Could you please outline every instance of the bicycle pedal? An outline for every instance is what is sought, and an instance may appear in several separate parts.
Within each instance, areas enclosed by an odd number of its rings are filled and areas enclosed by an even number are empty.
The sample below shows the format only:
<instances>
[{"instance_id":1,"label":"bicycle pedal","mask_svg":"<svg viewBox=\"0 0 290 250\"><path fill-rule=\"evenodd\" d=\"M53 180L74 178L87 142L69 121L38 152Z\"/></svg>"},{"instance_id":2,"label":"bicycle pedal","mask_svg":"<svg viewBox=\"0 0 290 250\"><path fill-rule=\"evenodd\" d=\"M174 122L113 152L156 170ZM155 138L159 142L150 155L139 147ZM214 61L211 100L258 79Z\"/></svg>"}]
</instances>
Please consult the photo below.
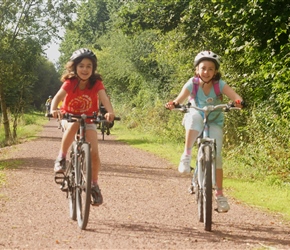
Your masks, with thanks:
<instances>
[{"instance_id":1,"label":"bicycle pedal","mask_svg":"<svg viewBox=\"0 0 290 250\"><path fill-rule=\"evenodd\" d=\"M64 173L55 173L54 179L56 184L62 185L64 181L65 176Z\"/></svg>"},{"instance_id":2,"label":"bicycle pedal","mask_svg":"<svg viewBox=\"0 0 290 250\"><path fill-rule=\"evenodd\" d=\"M188 192L191 194L195 194L195 190L193 186L192 185L188 188Z\"/></svg>"},{"instance_id":3,"label":"bicycle pedal","mask_svg":"<svg viewBox=\"0 0 290 250\"><path fill-rule=\"evenodd\" d=\"M64 180L61 185L60 187L61 191L66 192L68 191L68 185L67 180Z\"/></svg>"}]
</instances>

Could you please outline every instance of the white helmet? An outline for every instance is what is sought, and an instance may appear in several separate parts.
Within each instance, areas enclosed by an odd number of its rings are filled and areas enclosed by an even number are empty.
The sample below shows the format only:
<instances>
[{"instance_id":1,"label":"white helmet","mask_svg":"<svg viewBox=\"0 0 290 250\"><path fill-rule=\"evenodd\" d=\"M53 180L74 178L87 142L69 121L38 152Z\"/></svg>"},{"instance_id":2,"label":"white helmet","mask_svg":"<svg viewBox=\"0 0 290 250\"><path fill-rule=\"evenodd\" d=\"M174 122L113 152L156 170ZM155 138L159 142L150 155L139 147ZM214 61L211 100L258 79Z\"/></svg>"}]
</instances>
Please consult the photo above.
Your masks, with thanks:
<instances>
[{"instance_id":1,"label":"white helmet","mask_svg":"<svg viewBox=\"0 0 290 250\"><path fill-rule=\"evenodd\" d=\"M195 67L202 61L208 59L214 62L216 66L216 67L218 70L220 65L221 59L218 55L211 51L203 51L199 53L198 53L194 60L194 67Z\"/></svg>"}]
</instances>

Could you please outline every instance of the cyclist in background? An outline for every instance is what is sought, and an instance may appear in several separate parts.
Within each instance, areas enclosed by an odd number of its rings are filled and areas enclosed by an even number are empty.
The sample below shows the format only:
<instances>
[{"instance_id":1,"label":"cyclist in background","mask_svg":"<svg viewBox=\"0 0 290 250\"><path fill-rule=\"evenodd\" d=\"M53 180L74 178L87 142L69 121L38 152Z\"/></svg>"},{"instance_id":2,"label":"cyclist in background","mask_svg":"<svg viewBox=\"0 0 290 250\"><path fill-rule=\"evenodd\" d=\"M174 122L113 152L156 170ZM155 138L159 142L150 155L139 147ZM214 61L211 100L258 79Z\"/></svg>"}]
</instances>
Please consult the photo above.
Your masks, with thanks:
<instances>
[{"instance_id":1,"label":"cyclist in background","mask_svg":"<svg viewBox=\"0 0 290 250\"><path fill-rule=\"evenodd\" d=\"M50 112L51 104L52 100L52 96L50 95L46 101L45 104L46 110L46 114L49 114Z\"/></svg>"},{"instance_id":2,"label":"cyclist in background","mask_svg":"<svg viewBox=\"0 0 290 250\"><path fill-rule=\"evenodd\" d=\"M221 60L219 56L211 51L203 51L198 53L194 60L195 76L189 79L182 89L176 99L166 104L166 108L173 109L175 104L182 104L188 97L192 105L197 106L202 108L207 105L216 105L222 103L221 96L218 96L215 89L219 89L221 95L223 94L233 101L237 102L236 106L241 108L242 97L237 94L234 90L221 79L221 74L219 70ZM213 113L209 116L210 124L210 136L216 139L217 148L216 169L216 180L217 188L215 192L218 209L219 212L227 212L230 208L226 198L223 194L223 180L222 157L221 153L222 151L223 131L224 115L222 111L212 112ZM202 113L194 109L190 109L190 112L185 114L182 124L184 125L186 131L185 138L185 144L184 151L181 157L178 169L180 173L188 173L192 170L190 166L191 160L192 150L194 143L202 132L203 128L203 120ZM194 91L197 86L196 94ZM214 84L218 84L218 86L214 86Z\"/></svg>"},{"instance_id":3,"label":"cyclist in background","mask_svg":"<svg viewBox=\"0 0 290 250\"><path fill-rule=\"evenodd\" d=\"M93 115L94 112L98 112L98 105L100 100L103 103L107 111L105 118L110 122L114 120L114 111L109 99L105 91L101 76L96 72L97 68L97 57L91 50L83 48L74 52L66 66L66 72L62 75L61 80L63 84L55 96L52 101L51 112L54 118L57 118L59 113L61 114L65 113ZM103 198L98 183L98 176L101 163L100 162L98 147L98 139L96 125L88 120L86 123L86 138L91 146L92 168L92 193L94 205L101 205L103 202ZM79 123L67 123L63 136L60 149L59 154L55 162L54 169L56 173L64 172L66 168L66 156L69 149L79 128ZM57 106L62 99L63 103L60 111L57 110Z\"/></svg>"}]
</instances>

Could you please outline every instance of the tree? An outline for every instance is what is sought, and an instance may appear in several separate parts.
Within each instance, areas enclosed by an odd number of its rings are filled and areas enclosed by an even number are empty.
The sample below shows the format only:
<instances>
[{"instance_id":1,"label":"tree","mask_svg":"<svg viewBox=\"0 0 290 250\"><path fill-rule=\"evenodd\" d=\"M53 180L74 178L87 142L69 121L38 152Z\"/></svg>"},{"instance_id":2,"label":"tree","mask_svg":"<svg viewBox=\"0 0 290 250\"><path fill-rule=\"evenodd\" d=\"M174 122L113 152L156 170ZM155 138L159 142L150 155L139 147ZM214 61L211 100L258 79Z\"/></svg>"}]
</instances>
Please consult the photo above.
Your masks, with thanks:
<instances>
[{"instance_id":1,"label":"tree","mask_svg":"<svg viewBox=\"0 0 290 250\"><path fill-rule=\"evenodd\" d=\"M75 1L68 1L62 2L55 0L44 1L42 0L28 0L24 1L18 0L8 0L1 2L0 17L0 33L1 41L0 45L1 54L0 56L2 65L1 70L2 72L0 80L0 103L2 112L3 122L5 133L5 140L7 144L12 140L8 116L7 103L7 86L12 82L17 83L19 79L15 78L15 70L12 66L17 66L18 70L23 69L25 70L17 73L24 76L31 76L32 69L21 64L27 62L18 58L22 51L19 45L21 42L30 41L34 44L38 44L38 46L31 47L30 53L34 54L36 57L41 55L41 46L46 45L52 38L52 36L57 34L58 25L63 25L70 21L71 12L74 10L75 5ZM16 108L14 111L19 112ZM26 102L28 100L20 100ZM27 89L28 85L24 87Z\"/></svg>"}]
</instances>

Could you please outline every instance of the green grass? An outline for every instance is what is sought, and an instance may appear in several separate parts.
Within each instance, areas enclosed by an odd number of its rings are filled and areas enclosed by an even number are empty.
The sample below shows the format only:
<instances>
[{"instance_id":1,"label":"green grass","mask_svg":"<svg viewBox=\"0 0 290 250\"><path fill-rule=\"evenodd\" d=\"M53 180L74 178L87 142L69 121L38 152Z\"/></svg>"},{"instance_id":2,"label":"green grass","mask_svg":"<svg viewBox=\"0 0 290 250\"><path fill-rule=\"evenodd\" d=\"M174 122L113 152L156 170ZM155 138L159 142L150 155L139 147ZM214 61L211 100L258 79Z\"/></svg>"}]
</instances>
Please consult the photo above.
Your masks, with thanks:
<instances>
[{"instance_id":1,"label":"green grass","mask_svg":"<svg viewBox=\"0 0 290 250\"><path fill-rule=\"evenodd\" d=\"M284 219L290 220L290 187L285 185L270 185L269 182L253 182L231 179L224 177L224 186L226 194L243 203L252 206L257 207L261 210L281 214ZM176 171L179 162L180 156L182 153L184 144L178 144L171 142L167 142L157 143L160 141L160 137L149 135L132 130L127 129L123 124L116 124L112 131L118 140L125 142L132 146L152 153L166 159L174 165L176 166ZM223 161L226 161L225 157Z\"/></svg>"},{"instance_id":2,"label":"green grass","mask_svg":"<svg viewBox=\"0 0 290 250\"><path fill-rule=\"evenodd\" d=\"M45 118L43 113L37 112L31 112L33 113L26 114L22 117L18 123L17 130L17 138L16 142L21 142L29 140L35 138L36 134L41 130L43 125L47 122L47 118ZM4 144L4 129L3 129L1 130L0 131L0 146ZM10 121L11 131L12 134L12 121Z\"/></svg>"},{"instance_id":3,"label":"green grass","mask_svg":"<svg viewBox=\"0 0 290 250\"><path fill-rule=\"evenodd\" d=\"M29 140L34 139L37 133L43 129L43 125L47 123L47 118L45 118L43 113L34 112L29 114L25 114L20 121L18 125L17 134L17 142L23 142ZM8 169L14 169L21 165L21 161L12 161L0 160L0 187L5 183L6 179L5 170ZM4 129L0 130L0 146L4 139ZM5 156L3 152L1 152L1 159L5 159Z\"/></svg>"},{"instance_id":4,"label":"green grass","mask_svg":"<svg viewBox=\"0 0 290 250\"><path fill-rule=\"evenodd\" d=\"M260 181L254 182L250 182L239 180L225 179L224 184L228 194L238 200L246 204L257 207L265 211L278 213L282 215L285 219L290 220L290 188L285 186L270 185L266 183Z\"/></svg>"},{"instance_id":5,"label":"green grass","mask_svg":"<svg viewBox=\"0 0 290 250\"><path fill-rule=\"evenodd\" d=\"M122 141L127 143L132 146L152 153L169 161L175 165L178 165L180 157L183 151L184 146L182 143L178 144L171 142L160 142L160 138L158 136L154 136L142 133L135 130L131 130L127 129L123 124L115 124L112 130L112 134L116 136L118 141Z\"/></svg>"}]
</instances>

